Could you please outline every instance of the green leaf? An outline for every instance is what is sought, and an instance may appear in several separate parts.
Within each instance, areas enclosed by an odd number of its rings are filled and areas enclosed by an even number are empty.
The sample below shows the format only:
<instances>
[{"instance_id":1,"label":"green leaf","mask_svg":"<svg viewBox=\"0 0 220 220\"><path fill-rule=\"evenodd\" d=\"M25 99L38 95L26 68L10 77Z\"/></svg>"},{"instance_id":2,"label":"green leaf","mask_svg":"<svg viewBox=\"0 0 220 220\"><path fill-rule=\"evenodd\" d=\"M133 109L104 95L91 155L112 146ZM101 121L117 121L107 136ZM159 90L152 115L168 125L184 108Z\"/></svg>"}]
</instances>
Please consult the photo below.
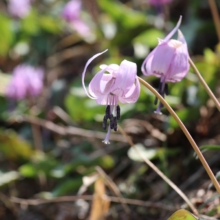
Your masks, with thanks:
<instances>
[{"instance_id":1,"label":"green leaf","mask_svg":"<svg viewBox=\"0 0 220 220\"><path fill-rule=\"evenodd\" d=\"M124 28L132 28L146 23L146 16L143 14L137 11L135 11L121 3L117 1L107 0L99 0L98 3L100 7L112 17L114 21L117 21L117 24L121 25Z\"/></svg>"},{"instance_id":2,"label":"green leaf","mask_svg":"<svg viewBox=\"0 0 220 220\"><path fill-rule=\"evenodd\" d=\"M186 210L182 209L175 212L175 213L168 218L168 220L198 220L198 218L193 215L189 212Z\"/></svg>"},{"instance_id":3,"label":"green leaf","mask_svg":"<svg viewBox=\"0 0 220 220\"><path fill-rule=\"evenodd\" d=\"M147 45L152 48L153 47L155 47L158 43L158 38L163 38L164 36L163 32L159 30L152 28L150 29L149 29L145 31L140 34L135 38L134 37L134 42L136 42Z\"/></svg>"},{"instance_id":4,"label":"green leaf","mask_svg":"<svg viewBox=\"0 0 220 220\"><path fill-rule=\"evenodd\" d=\"M64 181L55 188L52 193L54 197L66 195L68 195L68 194L77 192L80 187L81 186L83 182L82 183L82 179L81 177L79 178L69 179Z\"/></svg>"},{"instance_id":5,"label":"green leaf","mask_svg":"<svg viewBox=\"0 0 220 220\"><path fill-rule=\"evenodd\" d=\"M48 16L41 16L40 19L40 24L42 28L43 29L48 32L51 33L55 34L59 33L61 29L59 27L59 21L55 20L55 19Z\"/></svg>"},{"instance_id":6,"label":"green leaf","mask_svg":"<svg viewBox=\"0 0 220 220\"><path fill-rule=\"evenodd\" d=\"M14 36L12 31L11 28L11 23L10 19L2 14L0 14L0 33L1 31L0 38L0 55L1 55L5 56L8 52L13 41Z\"/></svg>"},{"instance_id":7,"label":"green leaf","mask_svg":"<svg viewBox=\"0 0 220 220\"><path fill-rule=\"evenodd\" d=\"M0 150L5 156L7 158L14 160L21 158L25 158L27 159L33 156L34 151L33 150L29 143L24 140L18 136L12 131L7 130L5 131L0 131Z\"/></svg>"},{"instance_id":8,"label":"green leaf","mask_svg":"<svg viewBox=\"0 0 220 220\"><path fill-rule=\"evenodd\" d=\"M203 145L205 146L201 146L200 148L203 152L206 151L220 151L220 146L218 145Z\"/></svg>"},{"instance_id":9,"label":"green leaf","mask_svg":"<svg viewBox=\"0 0 220 220\"><path fill-rule=\"evenodd\" d=\"M39 29L39 16L37 12L37 11L32 9L32 10L27 17L26 17L22 20L21 21L21 27L23 32L28 34L31 35L36 35L38 33Z\"/></svg>"}]
</instances>

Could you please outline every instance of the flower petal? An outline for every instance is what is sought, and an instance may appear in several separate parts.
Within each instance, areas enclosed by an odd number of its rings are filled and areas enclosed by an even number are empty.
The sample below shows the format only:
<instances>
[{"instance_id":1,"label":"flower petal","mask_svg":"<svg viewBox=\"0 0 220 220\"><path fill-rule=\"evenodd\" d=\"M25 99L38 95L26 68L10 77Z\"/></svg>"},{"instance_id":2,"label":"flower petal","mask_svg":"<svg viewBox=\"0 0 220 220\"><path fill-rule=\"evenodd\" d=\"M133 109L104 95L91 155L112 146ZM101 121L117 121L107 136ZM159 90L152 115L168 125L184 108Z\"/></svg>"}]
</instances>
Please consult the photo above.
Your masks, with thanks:
<instances>
[{"instance_id":1,"label":"flower petal","mask_svg":"<svg viewBox=\"0 0 220 220\"><path fill-rule=\"evenodd\" d=\"M170 69L168 70L168 74L166 78L166 81L172 82L176 82L180 81L185 77L189 70L190 64L189 66L188 57L188 53L187 46L186 44L182 44L182 46L178 48L177 49L172 62L170 66Z\"/></svg>"},{"instance_id":2,"label":"flower petal","mask_svg":"<svg viewBox=\"0 0 220 220\"><path fill-rule=\"evenodd\" d=\"M119 101L122 103L134 103L138 100L140 93L140 83L137 77L136 76L135 84L133 84L133 85L130 89L125 96L126 97L119 97Z\"/></svg>"},{"instance_id":3,"label":"flower petal","mask_svg":"<svg viewBox=\"0 0 220 220\"><path fill-rule=\"evenodd\" d=\"M154 56L153 56L151 64L151 68L152 74L158 77L165 76L168 72L168 70L172 61L173 57L175 53L175 49L166 42L163 43L157 46L154 52Z\"/></svg>"},{"instance_id":4,"label":"flower petal","mask_svg":"<svg viewBox=\"0 0 220 220\"><path fill-rule=\"evenodd\" d=\"M86 88L84 80L86 71L90 63L97 57L101 55L107 51L107 48L106 50L91 57L87 62L84 68L82 75L82 82L83 88L87 96L92 99L96 99L96 97L92 97L88 92ZM104 74L104 71L103 72Z\"/></svg>"},{"instance_id":5,"label":"flower petal","mask_svg":"<svg viewBox=\"0 0 220 220\"><path fill-rule=\"evenodd\" d=\"M180 25L182 20L182 16L181 15L177 24L173 30L165 37L166 38L162 40L164 41L168 41L175 33L178 29Z\"/></svg>"},{"instance_id":6,"label":"flower petal","mask_svg":"<svg viewBox=\"0 0 220 220\"><path fill-rule=\"evenodd\" d=\"M147 76L152 75L153 73L153 71L151 69L152 62L155 52L156 47L147 57L144 61L141 68L143 74Z\"/></svg>"},{"instance_id":7,"label":"flower petal","mask_svg":"<svg viewBox=\"0 0 220 220\"><path fill-rule=\"evenodd\" d=\"M123 60L120 65L117 74L114 76L116 77L114 87L113 85L112 91L115 95L122 96L126 93L127 93L134 83L136 75L137 75L137 68L136 63L125 60Z\"/></svg>"},{"instance_id":8,"label":"flower petal","mask_svg":"<svg viewBox=\"0 0 220 220\"><path fill-rule=\"evenodd\" d=\"M107 85L109 81L103 80L102 81L104 73L106 70L104 69L100 71L94 76L89 84L89 92L93 97L93 99L95 99L99 97L99 96L106 95L104 94L105 88ZM106 77L105 78L106 80Z\"/></svg>"}]
</instances>

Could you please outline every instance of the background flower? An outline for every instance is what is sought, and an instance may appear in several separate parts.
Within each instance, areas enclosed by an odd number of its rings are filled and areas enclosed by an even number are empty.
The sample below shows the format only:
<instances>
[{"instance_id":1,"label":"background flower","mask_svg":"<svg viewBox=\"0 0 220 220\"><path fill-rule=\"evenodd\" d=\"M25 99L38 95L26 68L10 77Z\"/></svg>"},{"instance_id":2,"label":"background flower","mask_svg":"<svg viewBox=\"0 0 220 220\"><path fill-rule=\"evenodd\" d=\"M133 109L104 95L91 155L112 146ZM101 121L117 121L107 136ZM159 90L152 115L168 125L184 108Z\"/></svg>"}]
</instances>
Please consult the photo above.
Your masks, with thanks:
<instances>
[{"instance_id":1,"label":"background flower","mask_svg":"<svg viewBox=\"0 0 220 220\"><path fill-rule=\"evenodd\" d=\"M31 8L31 0L9 0L8 5L8 10L11 16L18 18L22 18L26 17L29 13Z\"/></svg>"},{"instance_id":2,"label":"background flower","mask_svg":"<svg viewBox=\"0 0 220 220\"><path fill-rule=\"evenodd\" d=\"M90 30L88 26L81 18L82 3L81 0L71 0L65 5L62 12L62 16L77 32L83 36L85 36L89 34L90 32Z\"/></svg>"},{"instance_id":3,"label":"background flower","mask_svg":"<svg viewBox=\"0 0 220 220\"><path fill-rule=\"evenodd\" d=\"M18 100L23 99L29 96L34 96L34 97L40 94L43 86L43 77L44 73L42 68L37 68L24 64L18 66L13 70L13 74L12 79L7 89L6 95L10 98Z\"/></svg>"}]
</instances>

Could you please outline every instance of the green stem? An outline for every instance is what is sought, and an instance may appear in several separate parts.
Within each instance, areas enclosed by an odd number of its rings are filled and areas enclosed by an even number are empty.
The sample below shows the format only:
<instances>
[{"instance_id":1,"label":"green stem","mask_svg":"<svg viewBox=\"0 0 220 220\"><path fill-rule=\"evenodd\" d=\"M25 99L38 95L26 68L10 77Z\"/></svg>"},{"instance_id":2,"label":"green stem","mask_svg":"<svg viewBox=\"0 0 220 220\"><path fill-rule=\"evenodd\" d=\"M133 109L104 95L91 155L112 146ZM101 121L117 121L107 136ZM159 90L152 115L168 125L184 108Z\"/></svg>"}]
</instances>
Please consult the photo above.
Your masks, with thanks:
<instances>
[{"instance_id":1,"label":"green stem","mask_svg":"<svg viewBox=\"0 0 220 220\"><path fill-rule=\"evenodd\" d=\"M177 122L182 130L189 141L191 145L196 153L202 164L210 178L218 193L220 194L220 186L215 176L209 166L199 148L184 125L180 119L174 111L161 95L149 84L145 81L142 78L138 77L141 84L143 85L151 91L162 103L167 109Z\"/></svg>"},{"instance_id":2,"label":"green stem","mask_svg":"<svg viewBox=\"0 0 220 220\"><path fill-rule=\"evenodd\" d=\"M219 111L220 111L220 104L219 102L213 93L210 89L209 86L208 86L203 78L195 65L191 59L189 57L189 62L194 71L198 77L200 81L206 90L207 92L214 102Z\"/></svg>"}]
</instances>

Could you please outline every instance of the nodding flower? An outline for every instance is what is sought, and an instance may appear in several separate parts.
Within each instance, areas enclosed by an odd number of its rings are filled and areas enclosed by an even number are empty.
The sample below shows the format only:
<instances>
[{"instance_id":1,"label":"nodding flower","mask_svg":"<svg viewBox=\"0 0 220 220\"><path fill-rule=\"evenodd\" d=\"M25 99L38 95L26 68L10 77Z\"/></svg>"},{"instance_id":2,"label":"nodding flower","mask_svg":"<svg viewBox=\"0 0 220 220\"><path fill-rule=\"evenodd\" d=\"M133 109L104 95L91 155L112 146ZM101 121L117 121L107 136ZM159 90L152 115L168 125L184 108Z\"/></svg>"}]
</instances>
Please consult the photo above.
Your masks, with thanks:
<instances>
[{"instance_id":1,"label":"nodding flower","mask_svg":"<svg viewBox=\"0 0 220 220\"><path fill-rule=\"evenodd\" d=\"M86 36L91 33L90 29L86 23L81 19L82 4L81 0L70 0L64 7L62 11L62 15L63 19L71 25L80 35L85 36Z\"/></svg>"},{"instance_id":2,"label":"nodding flower","mask_svg":"<svg viewBox=\"0 0 220 220\"><path fill-rule=\"evenodd\" d=\"M10 15L16 18L23 18L27 16L30 12L31 8L31 0L9 0L8 3L8 10Z\"/></svg>"},{"instance_id":3,"label":"nodding flower","mask_svg":"<svg viewBox=\"0 0 220 220\"><path fill-rule=\"evenodd\" d=\"M135 103L139 97L140 91L140 86L139 81L137 77L137 67L135 63L125 60L122 61L120 65L114 64L106 65L104 64L100 66L101 70L94 76L89 85L88 90L87 89L84 82L85 74L88 66L94 59L102 54L108 50L102 52L95 55L88 60L85 66L82 76L82 84L86 94L90 98L96 100L97 104L106 106L105 114L103 120L103 129L105 130L108 128L107 134L105 139L103 142L106 144L110 144L109 140L111 128L112 129L117 132L117 122L120 118L120 108L118 104L119 102L124 103Z\"/></svg>"},{"instance_id":4,"label":"nodding flower","mask_svg":"<svg viewBox=\"0 0 220 220\"><path fill-rule=\"evenodd\" d=\"M26 98L31 96L34 97L38 96L41 92L43 87L43 80L44 72L42 68L36 68L32 66L24 64L19 64L13 71L13 75L11 81L8 86L6 93L6 96L12 99L19 100Z\"/></svg>"},{"instance_id":5,"label":"nodding flower","mask_svg":"<svg viewBox=\"0 0 220 220\"><path fill-rule=\"evenodd\" d=\"M148 76L153 75L160 78L160 85L158 91L162 96L168 95L168 91L167 82L179 82L185 77L189 70L188 53L187 44L183 35L179 29L178 32L178 40L170 39L175 33L181 24L182 16L181 16L175 28L163 39L159 39L159 43L157 47L150 53L144 61L141 68L144 75ZM161 114L161 107L163 107L162 103L160 103L155 113ZM157 104L157 98L154 103Z\"/></svg>"}]
</instances>

